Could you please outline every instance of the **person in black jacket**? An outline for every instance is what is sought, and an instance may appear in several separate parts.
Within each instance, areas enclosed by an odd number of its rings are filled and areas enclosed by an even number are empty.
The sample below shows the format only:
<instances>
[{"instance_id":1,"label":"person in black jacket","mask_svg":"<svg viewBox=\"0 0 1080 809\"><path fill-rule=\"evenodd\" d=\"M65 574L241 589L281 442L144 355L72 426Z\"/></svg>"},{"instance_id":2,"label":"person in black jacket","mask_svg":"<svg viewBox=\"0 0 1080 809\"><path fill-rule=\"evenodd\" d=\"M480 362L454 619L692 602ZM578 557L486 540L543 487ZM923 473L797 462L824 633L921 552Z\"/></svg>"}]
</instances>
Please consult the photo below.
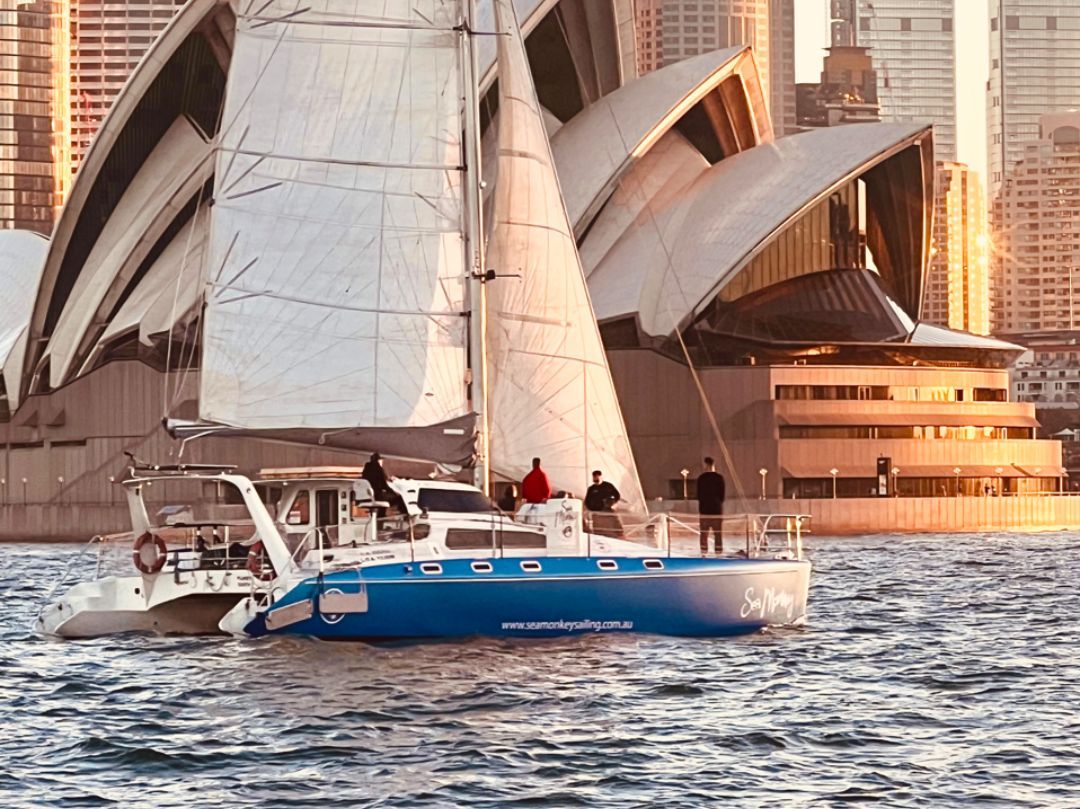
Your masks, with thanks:
<instances>
[{"instance_id":1,"label":"person in black jacket","mask_svg":"<svg viewBox=\"0 0 1080 809\"><path fill-rule=\"evenodd\" d=\"M723 551L723 507L725 496L725 481L723 476L715 470L714 458L704 457L704 472L697 479L697 496L699 512L699 528L700 550L703 556L709 553L709 534L714 535L715 553L719 556Z\"/></svg>"},{"instance_id":2,"label":"person in black jacket","mask_svg":"<svg viewBox=\"0 0 1080 809\"><path fill-rule=\"evenodd\" d=\"M613 537L621 536L622 531L621 520L613 513L613 506L622 499L618 489L611 483L602 479L602 472L595 469L592 473L593 484L588 487L584 502L585 507L590 513L588 523L594 533Z\"/></svg>"}]
</instances>

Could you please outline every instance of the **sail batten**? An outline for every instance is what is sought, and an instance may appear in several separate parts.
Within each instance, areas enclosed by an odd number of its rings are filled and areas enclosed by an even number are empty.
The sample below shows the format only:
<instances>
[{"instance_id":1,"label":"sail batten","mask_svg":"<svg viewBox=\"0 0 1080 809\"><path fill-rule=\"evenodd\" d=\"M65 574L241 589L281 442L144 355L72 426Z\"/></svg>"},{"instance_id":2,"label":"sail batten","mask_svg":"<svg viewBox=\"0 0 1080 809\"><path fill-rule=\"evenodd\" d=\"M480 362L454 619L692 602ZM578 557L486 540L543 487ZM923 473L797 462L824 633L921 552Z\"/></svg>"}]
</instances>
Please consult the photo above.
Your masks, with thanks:
<instances>
[{"instance_id":1,"label":"sail batten","mask_svg":"<svg viewBox=\"0 0 1080 809\"><path fill-rule=\"evenodd\" d=\"M492 469L506 479L520 479L537 455L556 488L583 495L592 469L598 469L619 488L626 502L643 509L644 498L554 167L543 117L534 89L521 33L510 0L494 0L497 30L499 100L495 189L492 196L488 264L499 276L488 285L488 334Z\"/></svg>"},{"instance_id":2,"label":"sail batten","mask_svg":"<svg viewBox=\"0 0 1080 809\"><path fill-rule=\"evenodd\" d=\"M387 453L386 436L405 439L401 454L410 454L449 424L472 419L466 384L467 308L465 282L461 0L381 0L377 14L365 0L314 0L303 4L271 0L254 16L239 16L218 146L206 275L199 419L254 434L325 435L344 429L350 437L379 434L379 447ZM433 459L461 462L460 440L447 456Z\"/></svg>"}]
</instances>

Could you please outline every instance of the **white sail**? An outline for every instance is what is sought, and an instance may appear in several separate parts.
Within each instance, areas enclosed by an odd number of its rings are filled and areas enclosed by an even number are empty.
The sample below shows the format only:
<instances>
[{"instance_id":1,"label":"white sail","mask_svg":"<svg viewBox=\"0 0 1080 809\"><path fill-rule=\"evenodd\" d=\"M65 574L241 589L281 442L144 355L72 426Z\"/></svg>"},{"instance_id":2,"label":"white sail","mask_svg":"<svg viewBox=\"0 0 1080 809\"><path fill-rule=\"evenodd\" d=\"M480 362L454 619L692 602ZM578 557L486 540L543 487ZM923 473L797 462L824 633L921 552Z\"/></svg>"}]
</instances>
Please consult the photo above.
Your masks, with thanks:
<instances>
[{"instance_id":1,"label":"white sail","mask_svg":"<svg viewBox=\"0 0 1080 809\"><path fill-rule=\"evenodd\" d=\"M581 495L590 482L590 470L599 469L619 488L625 502L641 509L645 502L558 182L522 39L510 0L495 0L498 41L499 116L497 174L486 264L503 276L488 284L488 344L492 471L498 475L517 480L529 469L532 456L540 457L554 487Z\"/></svg>"},{"instance_id":2,"label":"white sail","mask_svg":"<svg viewBox=\"0 0 1080 809\"><path fill-rule=\"evenodd\" d=\"M216 168L209 249L199 417L215 424L250 430L325 430L386 429L401 437L414 428L414 449L424 450L424 431L457 420L468 418L464 270L462 128L461 0L334 0L245 2L240 5Z\"/></svg>"}]
</instances>

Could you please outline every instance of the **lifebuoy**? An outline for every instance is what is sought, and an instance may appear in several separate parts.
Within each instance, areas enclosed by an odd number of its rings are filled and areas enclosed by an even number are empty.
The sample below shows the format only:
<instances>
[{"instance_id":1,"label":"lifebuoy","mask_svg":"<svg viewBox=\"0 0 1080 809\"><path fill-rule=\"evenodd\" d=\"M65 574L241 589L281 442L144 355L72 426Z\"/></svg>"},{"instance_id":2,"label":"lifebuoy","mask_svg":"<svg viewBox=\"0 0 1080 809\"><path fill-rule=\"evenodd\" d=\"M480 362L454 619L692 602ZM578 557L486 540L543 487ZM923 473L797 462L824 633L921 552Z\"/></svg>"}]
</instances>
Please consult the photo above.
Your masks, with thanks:
<instances>
[{"instance_id":1,"label":"lifebuoy","mask_svg":"<svg viewBox=\"0 0 1080 809\"><path fill-rule=\"evenodd\" d=\"M166 543L158 536L149 532L145 532L135 540L133 547L133 564L141 573L149 575L158 573L163 567L167 559L168 551ZM153 560L148 562L144 556L143 551L144 547L152 543L155 549L155 554Z\"/></svg>"},{"instance_id":2,"label":"lifebuoy","mask_svg":"<svg viewBox=\"0 0 1080 809\"><path fill-rule=\"evenodd\" d=\"M272 563L268 561L267 569L264 569L262 558L264 551L264 546L262 541L258 540L250 547L246 565L249 572L258 579L262 581L270 581L274 579L276 575L273 569Z\"/></svg>"}]
</instances>

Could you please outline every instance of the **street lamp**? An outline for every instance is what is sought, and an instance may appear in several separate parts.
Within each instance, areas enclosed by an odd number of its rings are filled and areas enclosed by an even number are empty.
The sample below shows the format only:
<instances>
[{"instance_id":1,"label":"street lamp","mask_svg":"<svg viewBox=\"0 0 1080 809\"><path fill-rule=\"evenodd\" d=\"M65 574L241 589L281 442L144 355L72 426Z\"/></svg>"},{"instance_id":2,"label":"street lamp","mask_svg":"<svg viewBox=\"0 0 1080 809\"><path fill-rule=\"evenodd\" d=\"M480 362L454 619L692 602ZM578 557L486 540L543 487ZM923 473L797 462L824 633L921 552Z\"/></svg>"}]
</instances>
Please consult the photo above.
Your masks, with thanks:
<instances>
[{"instance_id":1,"label":"street lamp","mask_svg":"<svg viewBox=\"0 0 1080 809\"><path fill-rule=\"evenodd\" d=\"M758 471L761 478L761 500L766 500L767 496L766 485L766 480L768 472L767 468L761 467Z\"/></svg>"},{"instance_id":2,"label":"street lamp","mask_svg":"<svg viewBox=\"0 0 1080 809\"><path fill-rule=\"evenodd\" d=\"M1004 481L1001 477L1003 471L1003 467L995 467L994 472L998 479L996 485L996 492L999 496L1003 493L1004 489Z\"/></svg>"},{"instance_id":3,"label":"street lamp","mask_svg":"<svg viewBox=\"0 0 1080 809\"><path fill-rule=\"evenodd\" d=\"M900 472L899 467L893 466L891 471L893 478L893 493L894 497L899 495L898 488L898 476Z\"/></svg>"},{"instance_id":4,"label":"street lamp","mask_svg":"<svg viewBox=\"0 0 1080 809\"><path fill-rule=\"evenodd\" d=\"M688 477L691 471L683 467L680 471L683 480L682 485L682 494L683 500L688 500Z\"/></svg>"},{"instance_id":5,"label":"street lamp","mask_svg":"<svg viewBox=\"0 0 1080 809\"><path fill-rule=\"evenodd\" d=\"M28 480L25 476L21 480L23 491L23 499L24 505L28 503L27 496L27 488Z\"/></svg>"},{"instance_id":6,"label":"street lamp","mask_svg":"<svg viewBox=\"0 0 1080 809\"><path fill-rule=\"evenodd\" d=\"M956 496L960 496L960 475L961 471L962 471L960 467L954 467L953 471L956 478Z\"/></svg>"},{"instance_id":7,"label":"street lamp","mask_svg":"<svg viewBox=\"0 0 1080 809\"><path fill-rule=\"evenodd\" d=\"M828 471L832 477L832 498L835 499L837 498L837 477L839 473L838 469L834 467Z\"/></svg>"}]
</instances>

